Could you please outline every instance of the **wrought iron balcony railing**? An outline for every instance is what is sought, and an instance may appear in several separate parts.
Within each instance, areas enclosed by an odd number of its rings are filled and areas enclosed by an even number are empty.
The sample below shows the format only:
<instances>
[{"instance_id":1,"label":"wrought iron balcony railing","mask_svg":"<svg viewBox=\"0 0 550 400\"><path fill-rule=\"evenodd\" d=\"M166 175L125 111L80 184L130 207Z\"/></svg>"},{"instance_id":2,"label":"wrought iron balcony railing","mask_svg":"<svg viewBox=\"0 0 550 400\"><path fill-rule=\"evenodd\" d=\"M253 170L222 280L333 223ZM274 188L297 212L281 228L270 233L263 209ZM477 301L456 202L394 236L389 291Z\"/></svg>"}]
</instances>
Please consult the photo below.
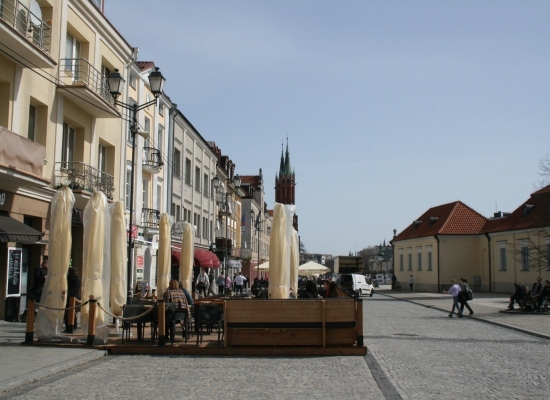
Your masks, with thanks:
<instances>
[{"instance_id":1,"label":"wrought iron balcony railing","mask_svg":"<svg viewBox=\"0 0 550 400\"><path fill-rule=\"evenodd\" d=\"M0 18L4 21L22 36L38 48L43 52L49 55L51 48L50 24L41 20L41 16L37 15L28 9L23 3L18 0L2 0L0 3Z\"/></svg>"},{"instance_id":2,"label":"wrought iron balcony railing","mask_svg":"<svg viewBox=\"0 0 550 400\"><path fill-rule=\"evenodd\" d=\"M160 171L163 165L163 162L161 153L158 149L151 147L143 147L143 167L151 173L155 173Z\"/></svg>"},{"instance_id":3,"label":"wrought iron balcony railing","mask_svg":"<svg viewBox=\"0 0 550 400\"><path fill-rule=\"evenodd\" d=\"M54 171L53 188L59 188L66 181L70 182L68 186L74 190L86 191L92 194L95 189L103 192L109 199L113 199L114 187L114 180L113 176L108 174L82 162L74 162L56 162Z\"/></svg>"},{"instance_id":4,"label":"wrought iron balcony railing","mask_svg":"<svg viewBox=\"0 0 550 400\"><path fill-rule=\"evenodd\" d=\"M157 228L159 227L160 217L160 211L158 210L146 208L142 208L142 212L141 225L142 226L146 228Z\"/></svg>"},{"instance_id":5,"label":"wrought iron balcony railing","mask_svg":"<svg viewBox=\"0 0 550 400\"><path fill-rule=\"evenodd\" d=\"M110 93L107 77L103 76L100 71L94 68L86 59L79 58L77 59L61 59L59 66L59 74L61 82L66 85L84 86L95 93L108 103L114 106L114 99Z\"/></svg>"}]
</instances>

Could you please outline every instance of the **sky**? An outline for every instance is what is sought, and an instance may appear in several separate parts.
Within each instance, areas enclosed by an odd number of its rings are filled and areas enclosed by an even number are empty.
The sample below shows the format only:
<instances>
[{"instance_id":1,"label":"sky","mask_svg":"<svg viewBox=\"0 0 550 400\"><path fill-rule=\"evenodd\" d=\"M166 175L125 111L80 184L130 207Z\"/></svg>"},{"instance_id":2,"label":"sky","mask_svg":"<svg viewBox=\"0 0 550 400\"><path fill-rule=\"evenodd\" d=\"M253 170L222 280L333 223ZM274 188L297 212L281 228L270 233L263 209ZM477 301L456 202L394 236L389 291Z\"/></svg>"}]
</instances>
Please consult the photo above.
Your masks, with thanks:
<instances>
[{"instance_id":1,"label":"sky","mask_svg":"<svg viewBox=\"0 0 550 400\"><path fill-rule=\"evenodd\" d=\"M391 240L395 228L398 234L431 207L459 200L488 218L496 211L512 211L529 198L539 180L539 162L550 150L550 23L550 1L483 1L223 0L105 0L105 15L133 47L140 47L138 61L154 61L166 78L165 92L207 141L214 141L235 164L238 175L256 175L262 168L268 207L273 208L275 177L279 168L282 146L288 142L292 167L296 175L296 199L300 238L309 253L344 255Z\"/></svg>"}]
</instances>

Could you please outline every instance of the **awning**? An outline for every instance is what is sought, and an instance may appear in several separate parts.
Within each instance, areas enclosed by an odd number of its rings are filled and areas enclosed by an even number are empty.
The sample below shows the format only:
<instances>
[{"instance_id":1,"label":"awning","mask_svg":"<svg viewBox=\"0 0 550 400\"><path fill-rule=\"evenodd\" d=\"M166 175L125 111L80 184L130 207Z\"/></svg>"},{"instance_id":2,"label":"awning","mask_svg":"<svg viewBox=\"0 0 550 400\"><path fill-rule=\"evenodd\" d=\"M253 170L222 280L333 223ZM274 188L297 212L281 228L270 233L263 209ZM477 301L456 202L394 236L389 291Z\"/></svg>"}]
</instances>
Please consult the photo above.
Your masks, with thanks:
<instances>
[{"instance_id":1,"label":"awning","mask_svg":"<svg viewBox=\"0 0 550 400\"><path fill-rule=\"evenodd\" d=\"M216 254L211 251L208 251L209 254L212 260L212 264L213 268L219 268L220 266L220 261L217 256Z\"/></svg>"},{"instance_id":2,"label":"awning","mask_svg":"<svg viewBox=\"0 0 550 400\"><path fill-rule=\"evenodd\" d=\"M13 218L6 216L0 216L0 242L12 242L31 243L35 243L42 238L42 233L20 222Z\"/></svg>"},{"instance_id":3,"label":"awning","mask_svg":"<svg viewBox=\"0 0 550 400\"><path fill-rule=\"evenodd\" d=\"M180 249L181 244L175 244L173 243L171 247L171 261L172 265L176 265L177 264L179 268L181 253L181 247ZM194 260L194 265L192 266L196 267L198 266L196 257Z\"/></svg>"},{"instance_id":4,"label":"awning","mask_svg":"<svg viewBox=\"0 0 550 400\"><path fill-rule=\"evenodd\" d=\"M202 268L212 268L213 266L212 258L209 253L210 253L209 250L202 249L198 249L196 248L194 252L195 264L201 267Z\"/></svg>"}]
</instances>

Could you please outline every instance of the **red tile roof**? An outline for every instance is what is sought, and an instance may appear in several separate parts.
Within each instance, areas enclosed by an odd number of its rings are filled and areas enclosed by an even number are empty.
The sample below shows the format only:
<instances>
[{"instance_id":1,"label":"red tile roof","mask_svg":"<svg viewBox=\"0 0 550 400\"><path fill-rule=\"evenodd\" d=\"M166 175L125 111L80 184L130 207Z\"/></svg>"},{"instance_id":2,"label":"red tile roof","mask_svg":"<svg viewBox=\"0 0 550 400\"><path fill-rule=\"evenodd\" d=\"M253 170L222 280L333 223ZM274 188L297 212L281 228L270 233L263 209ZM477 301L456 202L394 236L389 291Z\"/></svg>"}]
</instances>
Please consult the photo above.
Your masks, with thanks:
<instances>
[{"instance_id":1,"label":"red tile roof","mask_svg":"<svg viewBox=\"0 0 550 400\"><path fill-rule=\"evenodd\" d=\"M487 218L478 213L460 201L458 201L431 208L395 237L392 242L410 239L438 235L472 235L479 234L487 222Z\"/></svg>"},{"instance_id":2,"label":"red tile roof","mask_svg":"<svg viewBox=\"0 0 550 400\"><path fill-rule=\"evenodd\" d=\"M259 186L260 176L258 175L251 175L253 176L246 175L242 175L240 176L242 184L248 184L255 188Z\"/></svg>"},{"instance_id":3,"label":"red tile roof","mask_svg":"<svg viewBox=\"0 0 550 400\"><path fill-rule=\"evenodd\" d=\"M550 185L549 185L531 194L530 198L510 214L506 217L488 221L483 230L483 233L497 232L538 228L546 227L550 226Z\"/></svg>"}]
</instances>

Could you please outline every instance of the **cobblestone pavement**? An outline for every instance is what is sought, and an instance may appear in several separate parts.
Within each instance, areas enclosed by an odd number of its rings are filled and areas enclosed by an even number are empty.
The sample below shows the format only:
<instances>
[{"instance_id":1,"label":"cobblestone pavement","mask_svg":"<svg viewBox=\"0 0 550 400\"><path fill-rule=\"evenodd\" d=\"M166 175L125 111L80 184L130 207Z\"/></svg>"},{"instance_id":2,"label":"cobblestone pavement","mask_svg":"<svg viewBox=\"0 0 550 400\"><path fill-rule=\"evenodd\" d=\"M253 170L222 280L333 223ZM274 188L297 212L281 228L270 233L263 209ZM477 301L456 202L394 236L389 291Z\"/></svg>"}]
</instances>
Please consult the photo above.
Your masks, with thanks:
<instances>
[{"instance_id":1,"label":"cobblestone pavement","mask_svg":"<svg viewBox=\"0 0 550 400\"><path fill-rule=\"evenodd\" d=\"M257 358L239 357L192 357L112 356L39 381L22 389L0 395L0 399L54 399L72 398L95 399L119 398L238 399L260 398L271 399L318 399L335 398L358 399L450 399L462 398L483 399L509 399L546 398L550 390L550 380L547 361L550 356L549 341L468 318L450 318L442 311L380 295L364 300L365 324L365 339L369 352L366 357Z\"/></svg>"},{"instance_id":2,"label":"cobblestone pavement","mask_svg":"<svg viewBox=\"0 0 550 400\"><path fill-rule=\"evenodd\" d=\"M449 318L445 312L383 296L375 296L371 302L365 300L365 335L369 353L377 362L390 383L402 399L474 398L478 399L508 399L547 398L550 391L550 372L547 361L550 357L549 341L478 321L470 318Z\"/></svg>"}]
</instances>

